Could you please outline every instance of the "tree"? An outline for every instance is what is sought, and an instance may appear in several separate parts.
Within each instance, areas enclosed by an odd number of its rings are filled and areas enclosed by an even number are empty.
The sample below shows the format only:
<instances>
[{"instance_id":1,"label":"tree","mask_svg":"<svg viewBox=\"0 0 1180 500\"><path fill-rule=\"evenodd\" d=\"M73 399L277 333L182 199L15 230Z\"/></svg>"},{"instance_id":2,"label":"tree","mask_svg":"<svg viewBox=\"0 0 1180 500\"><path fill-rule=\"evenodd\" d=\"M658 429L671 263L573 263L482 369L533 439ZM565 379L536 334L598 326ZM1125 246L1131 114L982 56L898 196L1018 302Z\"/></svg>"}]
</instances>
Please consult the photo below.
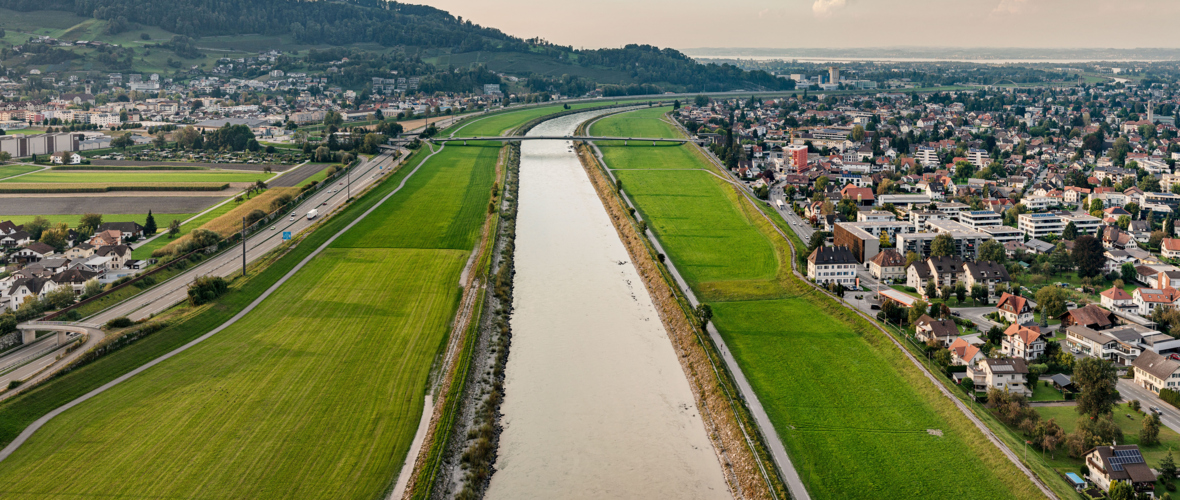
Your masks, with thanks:
<instances>
[{"instance_id":1,"label":"tree","mask_svg":"<svg viewBox=\"0 0 1180 500\"><path fill-rule=\"evenodd\" d=\"M68 241L68 235L69 229L67 224L63 222L57 223L54 227L44 230L41 235L39 241L52 247L59 252L66 248Z\"/></svg>"},{"instance_id":2,"label":"tree","mask_svg":"<svg viewBox=\"0 0 1180 500\"><path fill-rule=\"evenodd\" d=\"M1053 252L1049 256L1048 262L1054 272L1061 272L1069 270L1073 265L1071 258L1070 252L1066 249L1064 244L1059 243Z\"/></svg>"},{"instance_id":3,"label":"tree","mask_svg":"<svg viewBox=\"0 0 1180 500\"><path fill-rule=\"evenodd\" d=\"M705 329L708 323L711 319L713 315L711 308L707 303L699 303L694 312L702 329Z\"/></svg>"},{"instance_id":4,"label":"tree","mask_svg":"<svg viewBox=\"0 0 1180 500\"><path fill-rule=\"evenodd\" d=\"M1075 365L1072 378L1072 382L1079 388L1080 392L1076 399L1077 403L1076 411L1080 414L1096 418L1110 413L1119 396L1116 389L1117 375L1115 370L1109 361L1097 358L1086 357L1079 360Z\"/></svg>"},{"instance_id":5,"label":"tree","mask_svg":"<svg viewBox=\"0 0 1180 500\"><path fill-rule=\"evenodd\" d=\"M1135 500L1135 493L1132 487L1128 482L1122 481L1114 481L1110 483L1108 494L1110 500Z\"/></svg>"},{"instance_id":6,"label":"tree","mask_svg":"<svg viewBox=\"0 0 1180 500\"><path fill-rule=\"evenodd\" d=\"M1175 235L1174 226L1174 219L1170 216L1165 219L1164 231L1167 237L1171 237Z\"/></svg>"},{"instance_id":7,"label":"tree","mask_svg":"<svg viewBox=\"0 0 1180 500\"><path fill-rule=\"evenodd\" d=\"M950 351L947 349L938 349L934 354L933 358L936 363L943 367L949 366L952 361L952 357Z\"/></svg>"},{"instance_id":8,"label":"tree","mask_svg":"<svg viewBox=\"0 0 1180 500\"><path fill-rule=\"evenodd\" d=\"M316 148L314 153L315 161L321 163L326 162L330 160L330 149L326 146L321 146Z\"/></svg>"},{"instance_id":9,"label":"tree","mask_svg":"<svg viewBox=\"0 0 1180 500\"><path fill-rule=\"evenodd\" d=\"M190 125L178 130L174 134L174 138L180 148L187 149L194 149L194 148L201 136L200 132Z\"/></svg>"},{"instance_id":10,"label":"tree","mask_svg":"<svg viewBox=\"0 0 1180 500\"><path fill-rule=\"evenodd\" d=\"M1077 230L1076 226L1073 221L1069 221L1063 230L1062 234L1062 238L1066 240L1074 240L1077 236Z\"/></svg>"},{"instance_id":11,"label":"tree","mask_svg":"<svg viewBox=\"0 0 1180 500\"><path fill-rule=\"evenodd\" d=\"M910 308L908 315L909 323L912 325L923 315L927 313L927 302L918 299Z\"/></svg>"},{"instance_id":12,"label":"tree","mask_svg":"<svg viewBox=\"0 0 1180 500\"><path fill-rule=\"evenodd\" d=\"M28 232L33 240L39 240L43 231L50 227L50 222L45 218L41 216L37 216L32 220L24 225L24 231Z\"/></svg>"},{"instance_id":13,"label":"tree","mask_svg":"<svg viewBox=\"0 0 1180 500\"><path fill-rule=\"evenodd\" d=\"M1066 310L1065 300L1060 288L1053 286L1045 286L1036 292L1035 299L1041 311L1043 318L1055 317L1063 314Z\"/></svg>"},{"instance_id":14,"label":"tree","mask_svg":"<svg viewBox=\"0 0 1180 500\"><path fill-rule=\"evenodd\" d=\"M1152 446L1159 443L1159 425L1158 418L1155 413L1150 413L1144 417L1141 429L1139 433L1139 444L1145 446Z\"/></svg>"},{"instance_id":15,"label":"tree","mask_svg":"<svg viewBox=\"0 0 1180 500\"><path fill-rule=\"evenodd\" d=\"M890 248L894 245L893 244L889 234L887 231L882 231L879 236L879 245L881 249Z\"/></svg>"},{"instance_id":16,"label":"tree","mask_svg":"<svg viewBox=\"0 0 1180 500\"><path fill-rule=\"evenodd\" d=\"M1159 463L1157 469L1165 479L1171 480L1176 477L1177 469L1171 450L1169 449L1168 453Z\"/></svg>"},{"instance_id":17,"label":"tree","mask_svg":"<svg viewBox=\"0 0 1180 500\"><path fill-rule=\"evenodd\" d=\"M1051 454L1051 458L1055 458L1055 452L1057 448L1065 439L1065 432L1056 422L1053 417L1047 421L1042 421L1038 427L1036 434L1040 437L1039 444L1043 451L1047 451Z\"/></svg>"},{"instance_id":18,"label":"tree","mask_svg":"<svg viewBox=\"0 0 1180 500\"><path fill-rule=\"evenodd\" d=\"M1075 240L1072 256L1078 271L1079 278L1096 277L1101 274L1105 259L1104 250L1101 243L1096 237L1088 235L1083 235Z\"/></svg>"},{"instance_id":19,"label":"tree","mask_svg":"<svg viewBox=\"0 0 1180 500\"><path fill-rule=\"evenodd\" d=\"M1118 227L1124 231L1128 228L1131 221L1129 216L1123 215L1119 216L1116 222Z\"/></svg>"},{"instance_id":20,"label":"tree","mask_svg":"<svg viewBox=\"0 0 1180 500\"><path fill-rule=\"evenodd\" d=\"M170 239L175 237L175 236L179 235L180 229L180 221L177 219L173 219L169 225L168 234Z\"/></svg>"},{"instance_id":21,"label":"tree","mask_svg":"<svg viewBox=\"0 0 1180 500\"><path fill-rule=\"evenodd\" d=\"M54 309L60 309L72 305L75 299L75 295L71 286L61 286L46 294L44 301L45 304Z\"/></svg>"},{"instance_id":22,"label":"tree","mask_svg":"<svg viewBox=\"0 0 1180 500\"><path fill-rule=\"evenodd\" d=\"M987 288L978 283L973 285L970 292L972 298L977 304L981 302L987 303L988 296L988 292Z\"/></svg>"},{"instance_id":23,"label":"tree","mask_svg":"<svg viewBox=\"0 0 1180 500\"><path fill-rule=\"evenodd\" d=\"M81 218L77 229L79 233L84 236L89 236L94 234L103 223L103 218L101 214L93 213L86 213Z\"/></svg>"},{"instance_id":24,"label":"tree","mask_svg":"<svg viewBox=\"0 0 1180 500\"><path fill-rule=\"evenodd\" d=\"M147 235L154 235L158 230L156 222L151 210L149 210L144 225L144 233Z\"/></svg>"},{"instance_id":25,"label":"tree","mask_svg":"<svg viewBox=\"0 0 1180 500\"><path fill-rule=\"evenodd\" d=\"M166 137L164 132L158 132L153 139L153 145L158 149L162 149L166 147L167 143Z\"/></svg>"},{"instance_id":26,"label":"tree","mask_svg":"<svg viewBox=\"0 0 1180 500\"><path fill-rule=\"evenodd\" d=\"M906 253L905 266L907 268L914 263L921 260L921 256L915 252L910 251Z\"/></svg>"},{"instance_id":27,"label":"tree","mask_svg":"<svg viewBox=\"0 0 1180 500\"><path fill-rule=\"evenodd\" d=\"M342 115L338 112L333 110L329 110L325 115L323 123L326 127L333 126L340 127L343 123L343 119Z\"/></svg>"},{"instance_id":28,"label":"tree","mask_svg":"<svg viewBox=\"0 0 1180 500\"><path fill-rule=\"evenodd\" d=\"M1129 262L1126 262L1121 265L1120 273L1123 280L1129 282L1133 282L1138 276L1138 274L1133 263Z\"/></svg>"},{"instance_id":29,"label":"tree","mask_svg":"<svg viewBox=\"0 0 1180 500\"><path fill-rule=\"evenodd\" d=\"M865 136L865 132L864 128L860 125L855 125L852 129L849 136L850 139L855 142L859 142L863 140Z\"/></svg>"},{"instance_id":30,"label":"tree","mask_svg":"<svg viewBox=\"0 0 1180 500\"><path fill-rule=\"evenodd\" d=\"M937 298L938 294L938 290L935 284L934 280L929 280L926 285L924 291L924 295L928 298L933 299Z\"/></svg>"},{"instance_id":31,"label":"tree","mask_svg":"<svg viewBox=\"0 0 1180 500\"><path fill-rule=\"evenodd\" d=\"M961 281L955 284L954 293L958 302L961 305L965 301L967 294L967 290L965 284Z\"/></svg>"},{"instance_id":32,"label":"tree","mask_svg":"<svg viewBox=\"0 0 1180 500\"><path fill-rule=\"evenodd\" d=\"M941 233L935 237L931 244L931 257L947 256L951 256L955 254L954 240L951 235L945 233Z\"/></svg>"},{"instance_id":33,"label":"tree","mask_svg":"<svg viewBox=\"0 0 1180 500\"><path fill-rule=\"evenodd\" d=\"M1090 203L1089 208L1089 212L1091 216L1102 218L1104 206L1102 199L1093 199Z\"/></svg>"},{"instance_id":34,"label":"tree","mask_svg":"<svg viewBox=\"0 0 1180 500\"><path fill-rule=\"evenodd\" d=\"M808 247L809 253L819 247L823 245L829 235L829 233L821 231L817 231L812 233L812 235L809 240Z\"/></svg>"},{"instance_id":35,"label":"tree","mask_svg":"<svg viewBox=\"0 0 1180 500\"><path fill-rule=\"evenodd\" d=\"M819 176L814 182L814 190L821 192L826 191L826 187L829 182L828 176Z\"/></svg>"},{"instance_id":36,"label":"tree","mask_svg":"<svg viewBox=\"0 0 1180 500\"><path fill-rule=\"evenodd\" d=\"M123 135L112 140L111 147L125 149L133 145L134 145L133 134L129 132L123 133Z\"/></svg>"},{"instance_id":37,"label":"tree","mask_svg":"<svg viewBox=\"0 0 1180 500\"><path fill-rule=\"evenodd\" d=\"M1138 187L1144 191L1153 193L1162 191L1159 180L1153 175L1148 175L1141 180Z\"/></svg>"},{"instance_id":38,"label":"tree","mask_svg":"<svg viewBox=\"0 0 1180 500\"><path fill-rule=\"evenodd\" d=\"M1006 259L1006 254L1002 244L992 238L980 245L979 252L981 262L982 261L993 261L999 263L1003 263Z\"/></svg>"},{"instance_id":39,"label":"tree","mask_svg":"<svg viewBox=\"0 0 1180 500\"><path fill-rule=\"evenodd\" d=\"M3 151L0 151L0 163L5 163L11 160L12 158L11 154L7 152Z\"/></svg>"},{"instance_id":40,"label":"tree","mask_svg":"<svg viewBox=\"0 0 1180 500\"><path fill-rule=\"evenodd\" d=\"M1123 208L1130 213L1132 218L1134 219L1138 218L1138 216L1141 210L1140 206L1134 202L1128 202Z\"/></svg>"}]
</instances>

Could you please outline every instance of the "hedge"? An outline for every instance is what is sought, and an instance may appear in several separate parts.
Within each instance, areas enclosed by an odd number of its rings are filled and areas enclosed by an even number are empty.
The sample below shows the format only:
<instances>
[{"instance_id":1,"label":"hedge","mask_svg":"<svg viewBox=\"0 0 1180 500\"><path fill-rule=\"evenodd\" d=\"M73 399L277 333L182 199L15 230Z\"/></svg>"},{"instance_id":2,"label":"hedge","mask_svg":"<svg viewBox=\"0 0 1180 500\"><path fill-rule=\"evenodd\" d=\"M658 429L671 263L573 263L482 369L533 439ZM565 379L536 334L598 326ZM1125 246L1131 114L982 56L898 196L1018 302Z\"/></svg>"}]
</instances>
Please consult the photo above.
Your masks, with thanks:
<instances>
[{"instance_id":1,"label":"hedge","mask_svg":"<svg viewBox=\"0 0 1180 500\"><path fill-rule=\"evenodd\" d=\"M192 182L188 183L154 184L149 183L139 184L116 184L112 185L74 184L26 184L21 187L12 187L20 184L0 185L0 193L94 193L124 191L220 191L230 188L228 183Z\"/></svg>"},{"instance_id":2,"label":"hedge","mask_svg":"<svg viewBox=\"0 0 1180 500\"><path fill-rule=\"evenodd\" d=\"M1175 407L1180 408L1180 392L1170 389L1160 389L1159 398Z\"/></svg>"}]
</instances>

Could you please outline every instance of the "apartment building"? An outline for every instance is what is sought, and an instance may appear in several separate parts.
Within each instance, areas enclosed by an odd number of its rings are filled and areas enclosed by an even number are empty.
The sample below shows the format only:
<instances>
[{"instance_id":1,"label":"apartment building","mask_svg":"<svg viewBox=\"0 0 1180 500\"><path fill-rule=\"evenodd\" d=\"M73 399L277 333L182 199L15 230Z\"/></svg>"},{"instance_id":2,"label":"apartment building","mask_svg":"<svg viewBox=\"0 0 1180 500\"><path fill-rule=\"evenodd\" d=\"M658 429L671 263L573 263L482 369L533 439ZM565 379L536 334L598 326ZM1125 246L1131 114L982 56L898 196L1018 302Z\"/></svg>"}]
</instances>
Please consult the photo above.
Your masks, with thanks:
<instances>
[{"instance_id":1,"label":"apartment building","mask_svg":"<svg viewBox=\"0 0 1180 500\"><path fill-rule=\"evenodd\" d=\"M834 283L842 284L847 287L855 286L857 281L856 276L859 263L848 248L840 246L830 247L820 246L808 256L807 277L817 283L823 284Z\"/></svg>"},{"instance_id":2,"label":"apartment building","mask_svg":"<svg viewBox=\"0 0 1180 500\"><path fill-rule=\"evenodd\" d=\"M1001 226L1003 222L1003 218L1001 214L990 210L984 210L980 211L963 211L959 213L959 222L968 227L974 230L981 230L985 227L990 227Z\"/></svg>"},{"instance_id":3,"label":"apartment building","mask_svg":"<svg viewBox=\"0 0 1180 500\"><path fill-rule=\"evenodd\" d=\"M1047 236L1061 233L1065 225L1061 217L1053 213L1025 213L1018 216L1018 229L1031 238L1041 238Z\"/></svg>"}]
</instances>

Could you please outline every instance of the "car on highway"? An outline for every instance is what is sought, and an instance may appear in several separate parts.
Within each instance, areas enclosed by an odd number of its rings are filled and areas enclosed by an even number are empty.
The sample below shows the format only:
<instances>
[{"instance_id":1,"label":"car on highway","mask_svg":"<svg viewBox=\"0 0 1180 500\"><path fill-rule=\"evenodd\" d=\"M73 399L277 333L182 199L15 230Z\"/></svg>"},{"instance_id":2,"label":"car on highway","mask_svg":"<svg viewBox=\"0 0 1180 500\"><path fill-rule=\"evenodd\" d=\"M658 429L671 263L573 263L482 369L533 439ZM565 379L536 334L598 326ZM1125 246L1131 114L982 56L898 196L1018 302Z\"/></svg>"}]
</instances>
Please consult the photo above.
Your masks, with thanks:
<instances>
[{"instance_id":1,"label":"car on highway","mask_svg":"<svg viewBox=\"0 0 1180 500\"><path fill-rule=\"evenodd\" d=\"M1153 413L1157 414L1161 414L1162 412L1160 409L1160 408L1152 406L1153 407L1149 407L1150 411Z\"/></svg>"},{"instance_id":2,"label":"car on highway","mask_svg":"<svg viewBox=\"0 0 1180 500\"><path fill-rule=\"evenodd\" d=\"M272 231L276 229L277 226L273 226L269 229L271 230L272 230Z\"/></svg>"},{"instance_id":3,"label":"car on highway","mask_svg":"<svg viewBox=\"0 0 1180 500\"><path fill-rule=\"evenodd\" d=\"M290 221L292 221L296 220L297 216L296 214L292 213L290 216Z\"/></svg>"}]
</instances>

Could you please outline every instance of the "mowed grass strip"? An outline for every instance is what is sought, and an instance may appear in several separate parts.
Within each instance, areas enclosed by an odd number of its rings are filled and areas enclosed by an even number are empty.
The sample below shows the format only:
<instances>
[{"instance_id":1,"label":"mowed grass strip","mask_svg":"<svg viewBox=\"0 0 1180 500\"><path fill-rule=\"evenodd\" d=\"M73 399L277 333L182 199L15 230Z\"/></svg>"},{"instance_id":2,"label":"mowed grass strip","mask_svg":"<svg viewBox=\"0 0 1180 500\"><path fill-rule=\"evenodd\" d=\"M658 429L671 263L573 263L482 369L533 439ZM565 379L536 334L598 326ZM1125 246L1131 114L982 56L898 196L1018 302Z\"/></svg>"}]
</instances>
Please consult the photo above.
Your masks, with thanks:
<instances>
[{"instance_id":1,"label":"mowed grass strip","mask_svg":"<svg viewBox=\"0 0 1180 500\"><path fill-rule=\"evenodd\" d=\"M460 293L454 282L468 255L461 251L398 249L329 249L255 311L223 333L58 417L4 463L0 477L0 490L5 498L69 497L79 495L204 498L373 498L395 477L412 440L423 405L422 395L432 361L445 337Z\"/></svg>"},{"instance_id":2,"label":"mowed grass strip","mask_svg":"<svg viewBox=\"0 0 1180 500\"><path fill-rule=\"evenodd\" d=\"M629 141L625 146L623 141L596 141L608 166L613 169L624 170L636 169L640 170L700 168L705 166L696 162L695 154L692 149L676 143L645 143L641 141ZM678 132L662 120L667 108L653 108L611 115L604 117L593 124L589 131L591 135L603 137L620 137L679 138Z\"/></svg>"},{"instance_id":3,"label":"mowed grass strip","mask_svg":"<svg viewBox=\"0 0 1180 500\"><path fill-rule=\"evenodd\" d=\"M43 169L42 167L34 165L6 165L4 166L0 166L0 179L7 178Z\"/></svg>"},{"instance_id":4,"label":"mowed grass strip","mask_svg":"<svg viewBox=\"0 0 1180 500\"><path fill-rule=\"evenodd\" d=\"M84 183L105 184L151 183L155 184L172 183L208 182L224 183L229 182L251 182L268 179L274 175L258 172L220 170L192 171L62 171L49 170L30 174L10 180L0 180L0 183L82 184Z\"/></svg>"},{"instance_id":5,"label":"mowed grass strip","mask_svg":"<svg viewBox=\"0 0 1180 500\"><path fill-rule=\"evenodd\" d=\"M401 466L420 417L429 369L444 343L460 297L458 279L476 237L471 231L466 249L440 248L461 241L465 232L435 240L435 248L400 248L405 241L422 244L418 229L410 225L359 224L352 229L367 246L359 249L341 238L255 310L223 333L53 420L0 468L0 493L6 498L70 498L79 494L237 498L376 498L387 488ZM410 220L429 225L434 217L460 219L477 229L485 218L491 185L470 193L466 187L476 170L494 170L496 156L478 156L434 177L419 189L400 192L369 217L400 213L389 220ZM404 169L346 212L354 212L393 186L426 154L421 152ZM416 212L416 203L462 206L469 196L481 210ZM104 465L83 471L71 456L102 460ZM414 176L440 168L439 154ZM327 225L336 229L345 222L332 219ZM411 196L414 203L390 203ZM56 397L47 390L33 396ZM125 481L125 474L136 474L137 480ZM451 190L438 190L436 184L446 184Z\"/></svg>"},{"instance_id":6,"label":"mowed grass strip","mask_svg":"<svg viewBox=\"0 0 1180 500\"><path fill-rule=\"evenodd\" d=\"M789 273L789 250L782 238L724 181L704 170L711 167L700 153L666 155L667 162L676 169L655 170L636 167L653 161L642 148L619 146L608 159L608 166L629 165L615 172L696 294L712 306L716 325L760 399L813 498L1034 498L1041 494L885 336L832 301L814 293ZM617 133L633 137L632 129L650 133L653 126L672 127L652 113L629 113L613 117ZM926 429L940 430L942 436L931 436Z\"/></svg>"}]
</instances>

